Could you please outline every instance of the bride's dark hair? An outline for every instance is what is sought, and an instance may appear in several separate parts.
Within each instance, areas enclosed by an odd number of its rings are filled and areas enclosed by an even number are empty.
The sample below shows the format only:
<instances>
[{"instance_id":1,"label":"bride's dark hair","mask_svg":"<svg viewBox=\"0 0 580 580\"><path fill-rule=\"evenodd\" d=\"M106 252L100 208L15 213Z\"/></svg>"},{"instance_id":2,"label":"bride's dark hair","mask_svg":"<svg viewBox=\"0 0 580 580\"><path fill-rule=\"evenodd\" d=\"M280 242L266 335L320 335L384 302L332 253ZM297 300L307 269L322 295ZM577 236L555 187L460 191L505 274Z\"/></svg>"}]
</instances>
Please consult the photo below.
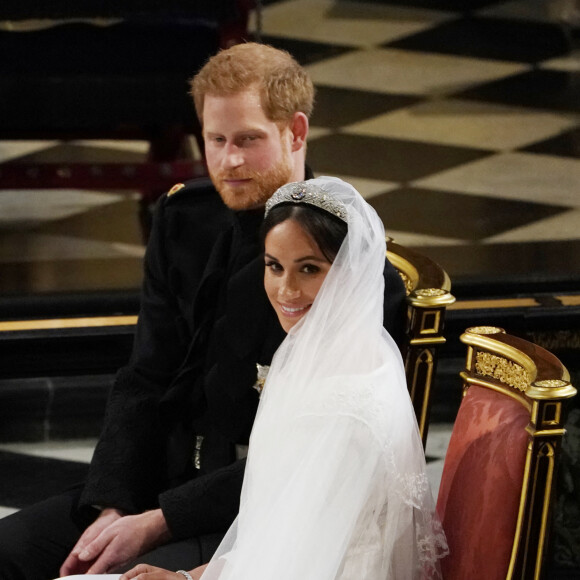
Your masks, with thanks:
<instances>
[{"instance_id":1,"label":"bride's dark hair","mask_svg":"<svg viewBox=\"0 0 580 580\"><path fill-rule=\"evenodd\" d=\"M347 233L347 225L344 221L321 209L311 205L291 203L283 203L273 207L268 213L263 222L261 230L261 236L263 242L271 229L289 219L294 220L312 237L329 262L333 262Z\"/></svg>"}]
</instances>

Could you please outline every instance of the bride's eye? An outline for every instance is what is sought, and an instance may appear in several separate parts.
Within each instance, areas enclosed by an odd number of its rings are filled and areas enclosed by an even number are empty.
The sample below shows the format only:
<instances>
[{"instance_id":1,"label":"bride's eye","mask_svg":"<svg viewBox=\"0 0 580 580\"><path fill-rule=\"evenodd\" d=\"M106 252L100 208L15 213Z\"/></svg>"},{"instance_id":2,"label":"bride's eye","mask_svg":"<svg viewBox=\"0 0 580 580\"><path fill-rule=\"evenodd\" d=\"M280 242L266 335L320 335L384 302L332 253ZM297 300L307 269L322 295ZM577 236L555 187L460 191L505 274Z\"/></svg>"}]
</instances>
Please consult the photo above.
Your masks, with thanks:
<instances>
[{"instance_id":1,"label":"bride's eye","mask_svg":"<svg viewBox=\"0 0 580 580\"><path fill-rule=\"evenodd\" d=\"M314 274L320 272L320 268L317 266L313 264L305 264L302 268L302 272L309 274Z\"/></svg>"},{"instance_id":2,"label":"bride's eye","mask_svg":"<svg viewBox=\"0 0 580 580\"><path fill-rule=\"evenodd\" d=\"M270 260L265 262L265 267L269 269L273 272L280 272L282 271L282 267L278 262Z\"/></svg>"}]
</instances>

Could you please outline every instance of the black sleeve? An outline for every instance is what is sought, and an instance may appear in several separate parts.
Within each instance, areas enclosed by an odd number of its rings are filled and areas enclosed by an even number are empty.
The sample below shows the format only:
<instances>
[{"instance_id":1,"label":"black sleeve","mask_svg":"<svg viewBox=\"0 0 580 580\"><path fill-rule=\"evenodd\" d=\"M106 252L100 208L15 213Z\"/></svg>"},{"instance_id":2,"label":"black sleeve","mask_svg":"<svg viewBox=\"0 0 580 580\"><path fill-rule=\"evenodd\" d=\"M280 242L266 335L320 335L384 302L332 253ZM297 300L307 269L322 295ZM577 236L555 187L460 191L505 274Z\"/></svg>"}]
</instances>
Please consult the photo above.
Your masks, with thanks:
<instances>
[{"instance_id":1,"label":"black sleeve","mask_svg":"<svg viewBox=\"0 0 580 580\"><path fill-rule=\"evenodd\" d=\"M170 273L167 256L167 196L158 201L144 263L144 278L141 293L141 306L131 358L129 365L119 371L110 394L102 432L93 457L84 491L79 506L96 505L119 508L129 513L137 513L155 505L165 472L165 442L160 415L160 403L186 354L190 335L184 316L171 286Z\"/></svg>"},{"instance_id":2,"label":"black sleeve","mask_svg":"<svg viewBox=\"0 0 580 580\"><path fill-rule=\"evenodd\" d=\"M155 503L159 489L164 449L159 413L159 403L185 354L188 342L185 323L175 298L170 291L165 254L164 209L165 198L161 198L157 208L152 231L145 256L144 279L141 295L141 307L130 364L119 372L110 394L102 432L94 454L84 492L81 498L81 505L99 505L118 508L131 513L139 512Z\"/></svg>"},{"instance_id":3,"label":"black sleeve","mask_svg":"<svg viewBox=\"0 0 580 580\"><path fill-rule=\"evenodd\" d=\"M384 312L384 326L398 346L400 347L403 342L405 334L407 321L407 311L405 287L400 275L391 263L386 258L384 271L385 285Z\"/></svg>"},{"instance_id":4,"label":"black sleeve","mask_svg":"<svg viewBox=\"0 0 580 580\"><path fill-rule=\"evenodd\" d=\"M160 495L159 502L174 540L226 530L233 522L239 511L240 497L246 461L244 459L206 475L192 480L178 487L168 490Z\"/></svg>"}]
</instances>

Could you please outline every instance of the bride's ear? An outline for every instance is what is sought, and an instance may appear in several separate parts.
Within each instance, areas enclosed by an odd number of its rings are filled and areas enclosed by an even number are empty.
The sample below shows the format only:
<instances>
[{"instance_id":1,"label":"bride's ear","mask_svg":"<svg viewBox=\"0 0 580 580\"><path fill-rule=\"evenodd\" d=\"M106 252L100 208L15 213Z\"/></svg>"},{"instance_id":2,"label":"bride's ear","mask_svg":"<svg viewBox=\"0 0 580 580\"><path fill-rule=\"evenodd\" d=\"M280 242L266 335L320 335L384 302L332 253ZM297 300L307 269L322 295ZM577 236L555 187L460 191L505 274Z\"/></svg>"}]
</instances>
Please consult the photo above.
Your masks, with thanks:
<instances>
[{"instance_id":1,"label":"bride's ear","mask_svg":"<svg viewBox=\"0 0 580 580\"><path fill-rule=\"evenodd\" d=\"M307 137L309 128L309 122L307 116L301 112L295 112L290 127L293 135L292 146L292 151L297 151L305 147Z\"/></svg>"}]
</instances>

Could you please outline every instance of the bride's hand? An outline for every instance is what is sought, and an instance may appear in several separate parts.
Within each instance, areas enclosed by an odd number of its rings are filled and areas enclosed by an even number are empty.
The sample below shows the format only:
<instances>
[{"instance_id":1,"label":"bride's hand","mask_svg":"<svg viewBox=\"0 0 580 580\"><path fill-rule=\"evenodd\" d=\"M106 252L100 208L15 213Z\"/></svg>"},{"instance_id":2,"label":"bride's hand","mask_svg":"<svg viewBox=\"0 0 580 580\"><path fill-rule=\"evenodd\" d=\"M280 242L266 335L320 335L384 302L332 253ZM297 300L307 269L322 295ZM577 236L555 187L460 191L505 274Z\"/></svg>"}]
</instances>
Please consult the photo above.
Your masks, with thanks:
<instances>
[{"instance_id":1,"label":"bride's hand","mask_svg":"<svg viewBox=\"0 0 580 580\"><path fill-rule=\"evenodd\" d=\"M134 568L122 575L119 580L183 580L184 576L175 572L171 572L167 570L144 564L139 564ZM193 580L199 580L208 564L197 567L189 572Z\"/></svg>"},{"instance_id":2,"label":"bride's hand","mask_svg":"<svg viewBox=\"0 0 580 580\"><path fill-rule=\"evenodd\" d=\"M150 565L144 564L140 564L122 575L119 580L185 580L183 575Z\"/></svg>"}]
</instances>

